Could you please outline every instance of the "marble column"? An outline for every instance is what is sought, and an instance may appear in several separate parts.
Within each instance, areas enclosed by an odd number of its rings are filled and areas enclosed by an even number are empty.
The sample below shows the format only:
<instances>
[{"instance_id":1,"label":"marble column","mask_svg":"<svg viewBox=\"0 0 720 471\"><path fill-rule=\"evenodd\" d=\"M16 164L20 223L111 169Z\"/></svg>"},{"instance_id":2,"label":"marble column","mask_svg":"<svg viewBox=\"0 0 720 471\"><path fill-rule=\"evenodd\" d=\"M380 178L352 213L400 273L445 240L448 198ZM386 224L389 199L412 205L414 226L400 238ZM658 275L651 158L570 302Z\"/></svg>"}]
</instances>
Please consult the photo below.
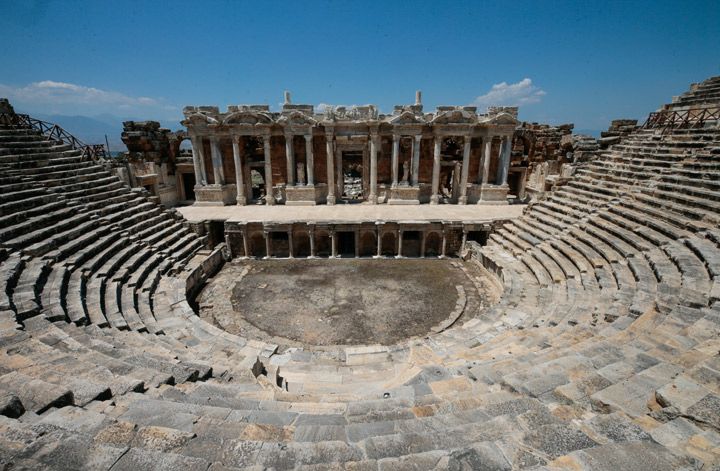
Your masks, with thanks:
<instances>
[{"instance_id":1,"label":"marble column","mask_svg":"<svg viewBox=\"0 0 720 471\"><path fill-rule=\"evenodd\" d=\"M265 259L269 259L271 256L271 249L272 251L270 235L268 231L264 231L265 242L266 248L266 254Z\"/></svg>"},{"instance_id":2,"label":"marble column","mask_svg":"<svg viewBox=\"0 0 720 471\"><path fill-rule=\"evenodd\" d=\"M288 236L288 250L289 258L294 258L293 236L293 232L292 230L288 230L287 232Z\"/></svg>"},{"instance_id":3,"label":"marble column","mask_svg":"<svg viewBox=\"0 0 720 471\"><path fill-rule=\"evenodd\" d=\"M404 231L399 229L398 233L397 238L398 236L397 245L397 253L396 258L402 258L403 233Z\"/></svg>"},{"instance_id":4,"label":"marble column","mask_svg":"<svg viewBox=\"0 0 720 471\"><path fill-rule=\"evenodd\" d=\"M335 231L333 230L334 231L330 231L331 243L331 258L337 258L337 236Z\"/></svg>"},{"instance_id":5,"label":"marble column","mask_svg":"<svg viewBox=\"0 0 720 471\"><path fill-rule=\"evenodd\" d=\"M393 133L392 148L392 158L391 162L392 168L392 188L396 188L398 185L398 169L399 153L400 135Z\"/></svg>"},{"instance_id":6,"label":"marble column","mask_svg":"<svg viewBox=\"0 0 720 471\"><path fill-rule=\"evenodd\" d=\"M295 183L295 162L293 140L293 135L286 132L285 137L287 168L287 185L292 187Z\"/></svg>"},{"instance_id":7,"label":"marble column","mask_svg":"<svg viewBox=\"0 0 720 471\"><path fill-rule=\"evenodd\" d=\"M193 137L191 140L193 161L195 177L196 181L196 185L207 185L207 178L205 172L203 155L202 150L202 138Z\"/></svg>"},{"instance_id":8,"label":"marble column","mask_svg":"<svg viewBox=\"0 0 720 471\"><path fill-rule=\"evenodd\" d=\"M466 245L467 241L467 238L468 232L466 228L463 228L463 232L461 246L461 255L465 250Z\"/></svg>"},{"instance_id":9,"label":"marble column","mask_svg":"<svg viewBox=\"0 0 720 471\"><path fill-rule=\"evenodd\" d=\"M446 232L443 228L442 235L442 240L441 253L440 258L445 258L446 256L447 239Z\"/></svg>"},{"instance_id":10,"label":"marble column","mask_svg":"<svg viewBox=\"0 0 720 471\"><path fill-rule=\"evenodd\" d=\"M493 136L488 136L483 139L484 149L482 158L481 179L481 184L488 184L489 172L491 157L492 144Z\"/></svg>"},{"instance_id":11,"label":"marble column","mask_svg":"<svg viewBox=\"0 0 720 471\"><path fill-rule=\"evenodd\" d=\"M211 155L213 167L213 171L215 184L223 185L225 184L223 162L222 156L219 144L217 137L211 137Z\"/></svg>"},{"instance_id":12,"label":"marble column","mask_svg":"<svg viewBox=\"0 0 720 471\"><path fill-rule=\"evenodd\" d=\"M377 230L376 236L377 250L376 254L374 258L380 258L382 255L382 231L379 227Z\"/></svg>"},{"instance_id":13,"label":"marble column","mask_svg":"<svg viewBox=\"0 0 720 471\"><path fill-rule=\"evenodd\" d=\"M230 234L226 232L225 235L225 240L226 248L227 248L230 259L231 261L234 256L233 250L232 249L232 245L230 242Z\"/></svg>"},{"instance_id":14,"label":"marble column","mask_svg":"<svg viewBox=\"0 0 720 471\"><path fill-rule=\"evenodd\" d=\"M460 196L457 204L467 204L467 189L469 169L469 164L471 149L471 144L472 140L471 136L465 136L464 138L463 159L462 163Z\"/></svg>"},{"instance_id":15,"label":"marble column","mask_svg":"<svg viewBox=\"0 0 720 471\"><path fill-rule=\"evenodd\" d=\"M305 140L306 148L306 168L307 186L314 186L314 164L313 145L312 134L308 134L304 136Z\"/></svg>"},{"instance_id":16,"label":"marble column","mask_svg":"<svg viewBox=\"0 0 720 471\"><path fill-rule=\"evenodd\" d=\"M355 258L359 258L360 256L360 232L357 230L354 232Z\"/></svg>"},{"instance_id":17,"label":"marble column","mask_svg":"<svg viewBox=\"0 0 720 471\"><path fill-rule=\"evenodd\" d=\"M315 258L316 254L315 247L314 230L308 230L308 234L310 246L310 257L308 258Z\"/></svg>"},{"instance_id":18,"label":"marble column","mask_svg":"<svg viewBox=\"0 0 720 471\"><path fill-rule=\"evenodd\" d=\"M267 135L263 135L264 162L265 166L265 180L266 202L267 205L274 205L275 203L274 193L272 183L272 170L271 157L270 136L269 132Z\"/></svg>"},{"instance_id":19,"label":"marble column","mask_svg":"<svg viewBox=\"0 0 720 471\"><path fill-rule=\"evenodd\" d=\"M326 205L334 205L336 202L335 190L334 175L334 157L333 134L332 132L326 132L326 150L327 156L326 160L327 188L328 192L326 200Z\"/></svg>"},{"instance_id":20,"label":"marble column","mask_svg":"<svg viewBox=\"0 0 720 471\"><path fill-rule=\"evenodd\" d=\"M511 157L512 144L510 136L504 136L502 143L500 159L500 163L499 176L498 180L500 185L507 185L507 180L508 176Z\"/></svg>"},{"instance_id":21,"label":"marble column","mask_svg":"<svg viewBox=\"0 0 720 471\"><path fill-rule=\"evenodd\" d=\"M238 205L246 205L247 201L245 193L245 188L243 176L241 156L240 155L239 136L233 136L232 142L233 148L233 154L235 170L236 183L237 195L236 200Z\"/></svg>"},{"instance_id":22,"label":"marble column","mask_svg":"<svg viewBox=\"0 0 720 471\"><path fill-rule=\"evenodd\" d=\"M425 258L426 237L426 232L424 229L421 234L421 243L420 254L420 258Z\"/></svg>"},{"instance_id":23,"label":"marble column","mask_svg":"<svg viewBox=\"0 0 720 471\"><path fill-rule=\"evenodd\" d=\"M416 188L419 184L419 171L420 151L422 136L423 135L419 134L414 136L413 144L412 165L411 185Z\"/></svg>"},{"instance_id":24,"label":"marble column","mask_svg":"<svg viewBox=\"0 0 720 471\"><path fill-rule=\"evenodd\" d=\"M432 182L432 193L431 197L430 204L439 204L439 195L440 163L440 159L442 139L440 136L435 136L434 141L433 167Z\"/></svg>"},{"instance_id":25,"label":"marble column","mask_svg":"<svg viewBox=\"0 0 720 471\"><path fill-rule=\"evenodd\" d=\"M377 164L378 144L379 138L376 133L371 133L370 146L370 193L368 199L371 204L377 204Z\"/></svg>"},{"instance_id":26,"label":"marble column","mask_svg":"<svg viewBox=\"0 0 720 471\"><path fill-rule=\"evenodd\" d=\"M243 245L244 255L246 258L250 257L248 235L247 230L243 230L242 233L243 241Z\"/></svg>"}]
</instances>

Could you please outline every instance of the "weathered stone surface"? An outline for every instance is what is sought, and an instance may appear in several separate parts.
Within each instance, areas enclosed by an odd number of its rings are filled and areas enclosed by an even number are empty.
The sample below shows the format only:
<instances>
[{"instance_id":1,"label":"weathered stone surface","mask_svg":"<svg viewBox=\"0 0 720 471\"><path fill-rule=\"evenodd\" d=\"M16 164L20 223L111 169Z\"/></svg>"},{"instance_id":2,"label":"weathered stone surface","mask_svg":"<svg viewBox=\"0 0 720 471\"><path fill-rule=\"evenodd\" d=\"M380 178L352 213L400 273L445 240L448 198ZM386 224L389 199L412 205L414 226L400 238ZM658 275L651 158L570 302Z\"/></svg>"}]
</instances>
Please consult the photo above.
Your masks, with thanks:
<instances>
[{"instance_id":1,"label":"weathered stone surface","mask_svg":"<svg viewBox=\"0 0 720 471\"><path fill-rule=\"evenodd\" d=\"M136 448L130 448L112 467L112 471L135 471L143 469L150 469L168 471L176 471L180 469L195 471L206 471L211 464L202 459L189 457L172 453L166 453L153 450L149 450Z\"/></svg>"},{"instance_id":2,"label":"weathered stone surface","mask_svg":"<svg viewBox=\"0 0 720 471\"><path fill-rule=\"evenodd\" d=\"M720 467L720 309L717 278L720 274L720 131L711 112L720 106L720 76L696 85L651 116L639 130L630 122L615 122L614 146L586 162L577 152L593 153L594 141L561 136L560 149L573 145L575 154L547 180L553 189L526 209L519 206L498 212L417 205L403 211L372 204L298 209L296 215L253 207L209 211L189 228L177 213L165 211L143 190L128 191L100 162L26 124L0 125L0 469L194 469L211 470L460 469L694 470ZM316 346L298 339L271 338L257 330L229 333L206 321L227 296L208 283L229 259L264 248L266 231L273 255L308 256L312 239L318 254L355 256L355 249L377 268L413 261L371 260L378 250L388 256L451 255L445 285L432 273L411 290L408 273L381 278L360 293L356 271L333 288L357 297L382 298L390 281L401 287L386 311L359 312L345 302L346 326L334 314L324 318L331 332L352 333L360 316L372 317L397 336L392 342L361 340L350 346L317 336ZM288 159L265 167L263 154L295 156L298 164L313 151L320 182L326 158L365 158L367 139L347 136L357 123L380 122L370 133L381 176L392 164L393 126L401 126L398 154L403 167L401 185L411 185L412 169L404 163L418 141L422 162L433 162L435 131L445 132L439 147L443 192L434 199L469 203L484 191L469 179L465 195L452 194L468 147L472 179L480 178L481 142L494 127L513 126L516 110L501 107L481 116L473 107L440 107L430 122L418 103L388 116L371 107L333 110L319 117L307 106L287 103L279 113L260 107L233 107L213 129L237 133L242 161L281 178ZM298 303L299 290L317 296L313 283L330 284L326 275L278 293L282 272L249 289L271 306L284 296L276 322L313 303ZM407 335L427 309L453 313L438 329ZM414 300L431 286L449 288L455 298L437 308ZM206 167L236 149L228 142L201 150ZM204 107L188 110L194 126L205 127L220 111ZM377 203L399 194L386 181L377 184ZM318 127L313 136L294 138L288 150L284 137ZM264 122L267 141L246 134ZM417 199L430 198L429 183L419 182ZM210 287L200 304L205 316L195 314L198 291ZM503 180L504 169L493 163L487 173ZM478 134L457 137L463 121ZM247 315L258 311L240 298L239 307ZM298 180L303 183L309 168L295 165ZM274 187L274 201L282 202L284 183ZM352 176L357 191L362 195L363 177ZM490 184L501 198L512 189ZM524 171L516 167L511 180L520 181ZM336 220L315 220L314 215L334 215ZM235 183L225 182L219 192L229 192ZM346 260L332 260L332 265L354 265ZM497 138L488 152L500 152ZM186 173L194 164L179 161ZM301 269L310 261L294 260Z\"/></svg>"},{"instance_id":3,"label":"weathered stone surface","mask_svg":"<svg viewBox=\"0 0 720 471\"><path fill-rule=\"evenodd\" d=\"M596 446L598 444L592 440L584 433L567 425L561 424L553 424L539 427L525 434L524 440L526 444L541 451L552 459L568 454L574 451Z\"/></svg>"},{"instance_id":4,"label":"weathered stone surface","mask_svg":"<svg viewBox=\"0 0 720 471\"><path fill-rule=\"evenodd\" d=\"M630 442L605 445L576 452L570 456L580 465L580 469L607 471L615 471L623 469L643 471L684 470L690 471L696 469L697 464L691 459L676 456L666 449L652 442Z\"/></svg>"}]
</instances>

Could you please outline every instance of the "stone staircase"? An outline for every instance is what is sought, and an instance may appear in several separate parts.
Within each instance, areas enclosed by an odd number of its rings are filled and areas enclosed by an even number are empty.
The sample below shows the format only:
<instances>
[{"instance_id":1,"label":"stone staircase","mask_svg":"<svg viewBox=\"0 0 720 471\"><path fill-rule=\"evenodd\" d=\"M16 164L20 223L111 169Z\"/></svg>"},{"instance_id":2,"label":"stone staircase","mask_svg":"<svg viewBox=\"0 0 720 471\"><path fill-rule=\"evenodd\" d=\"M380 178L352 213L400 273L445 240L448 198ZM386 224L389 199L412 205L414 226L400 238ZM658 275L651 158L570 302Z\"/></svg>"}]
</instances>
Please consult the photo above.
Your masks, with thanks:
<instances>
[{"instance_id":1,"label":"stone staircase","mask_svg":"<svg viewBox=\"0 0 720 471\"><path fill-rule=\"evenodd\" d=\"M0 129L0 273L4 288L0 294L0 463L18 468L79 469L373 469L646 469L650 470L713 469L720 465L720 212L720 130L715 123L700 129L638 130L579 171L571 181L530 206L523 217L494 232L485 248L470 242L469 263L490 271L504 291L499 301L446 330L393 345L313 349L291 348L232 335L200 320L189 304L221 254L202 250L204 241L144 194L127 189L95 163L85 161L28 130ZM694 89L692 100L717 105L713 80Z\"/></svg>"}]
</instances>

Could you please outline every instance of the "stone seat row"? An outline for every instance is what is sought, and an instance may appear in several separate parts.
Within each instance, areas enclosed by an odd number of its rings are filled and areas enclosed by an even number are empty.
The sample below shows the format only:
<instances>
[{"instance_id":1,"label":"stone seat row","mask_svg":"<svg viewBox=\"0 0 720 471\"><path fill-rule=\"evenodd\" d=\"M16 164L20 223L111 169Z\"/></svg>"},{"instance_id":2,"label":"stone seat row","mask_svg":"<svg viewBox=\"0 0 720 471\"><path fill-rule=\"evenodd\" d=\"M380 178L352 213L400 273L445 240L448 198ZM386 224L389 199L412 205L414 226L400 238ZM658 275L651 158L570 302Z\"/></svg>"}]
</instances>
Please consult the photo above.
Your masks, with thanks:
<instances>
[{"instance_id":1,"label":"stone seat row","mask_svg":"<svg viewBox=\"0 0 720 471\"><path fill-rule=\"evenodd\" d=\"M371 469L475 467L494 462L499 468L545 466L557 459L587 468L610 461L625 469L645 465L658 470L688 467L690 456L710 466L718 462L712 450L719 445L718 426L712 412L718 397L718 312L707 287L715 283L717 231L701 224L717 212L697 194L669 201L655 192L656 179L640 183L637 191L590 179L561 187L531 207L523 218L493 234L487 247L473 249L471 259L493 270L506 290L501 300L474 319L435 335L380 352L363 365L350 365L346 358L310 351L278 352L276 347L222 333L197 317L187 303L192 263L174 262L164 277L158 251L133 266L114 293L111 282L123 262L108 273L116 302L140 309L140 295L151 292L152 312L163 335L70 323L35 316L24 320L26 352L34 361L71 362L61 352L82 352L82 368L66 368L88 384L67 384L56 374L48 378L81 401L98 392L84 407L51 408L2 424L29 438L14 448L14 459L28 466L53 460L52 454L39 452L52 444L72 457L111 456L115 469L177 466L296 469L329 469L347 463ZM112 388L115 376L141 379L143 388ZM22 368L17 358L18 370L42 393L38 369ZM107 260L80 259L71 273L86 265L101 271ZM62 284L66 271L52 269L45 287ZM199 361L214 367L212 372L194 366L198 377L185 376L188 364ZM53 425L54 434L35 435L32 428ZM353 386L327 385L338 374ZM179 377L167 382L149 374L154 371ZM687 201L698 201L693 212L685 216L682 210ZM10 377L6 390L16 395L18 380ZM259 360L267 371L256 376L251 371ZM625 200L635 204L630 215L620 210ZM683 227L684 217L697 223L693 230ZM16 255L12 248L0 269ZM285 377L287 388L279 386L276 379ZM20 401L33 404L33 395ZM679 188L661 190L674 195ZM670 236L682 233L679 243ZM394 378L384 384L377 378Z\"/></svg>"}]
</instances>

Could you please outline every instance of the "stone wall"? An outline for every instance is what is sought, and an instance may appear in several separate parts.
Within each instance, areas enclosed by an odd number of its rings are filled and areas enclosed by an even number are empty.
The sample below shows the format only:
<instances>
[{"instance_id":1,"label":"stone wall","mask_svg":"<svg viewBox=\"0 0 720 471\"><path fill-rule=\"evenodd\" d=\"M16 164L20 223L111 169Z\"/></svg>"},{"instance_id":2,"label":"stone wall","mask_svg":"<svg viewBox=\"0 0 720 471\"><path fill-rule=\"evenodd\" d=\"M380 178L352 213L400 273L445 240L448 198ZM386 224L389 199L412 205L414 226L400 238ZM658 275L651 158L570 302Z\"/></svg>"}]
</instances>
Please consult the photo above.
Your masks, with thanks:
<instances>
[{"instance_id":1,"label":"stone wall","mask_svg":"<svg viewBox=\"0 0 720 471\"><path fill-rule=\"evenodd\" d=\"M180 176L176 165L184 158L180 152L180 143L186 136L184 131L173 132L166 128L161 128L158 121L125 121L121 137L128 150L122 157L114 162L116 166L126 170L119 172L128 174L126 178L129 184L134 187L143 187L147 189L154 195L159 197L163 205L170 207L176 206L179 200L188 199L178 192L178 180Z\"/></svg>"}]
</instances>

